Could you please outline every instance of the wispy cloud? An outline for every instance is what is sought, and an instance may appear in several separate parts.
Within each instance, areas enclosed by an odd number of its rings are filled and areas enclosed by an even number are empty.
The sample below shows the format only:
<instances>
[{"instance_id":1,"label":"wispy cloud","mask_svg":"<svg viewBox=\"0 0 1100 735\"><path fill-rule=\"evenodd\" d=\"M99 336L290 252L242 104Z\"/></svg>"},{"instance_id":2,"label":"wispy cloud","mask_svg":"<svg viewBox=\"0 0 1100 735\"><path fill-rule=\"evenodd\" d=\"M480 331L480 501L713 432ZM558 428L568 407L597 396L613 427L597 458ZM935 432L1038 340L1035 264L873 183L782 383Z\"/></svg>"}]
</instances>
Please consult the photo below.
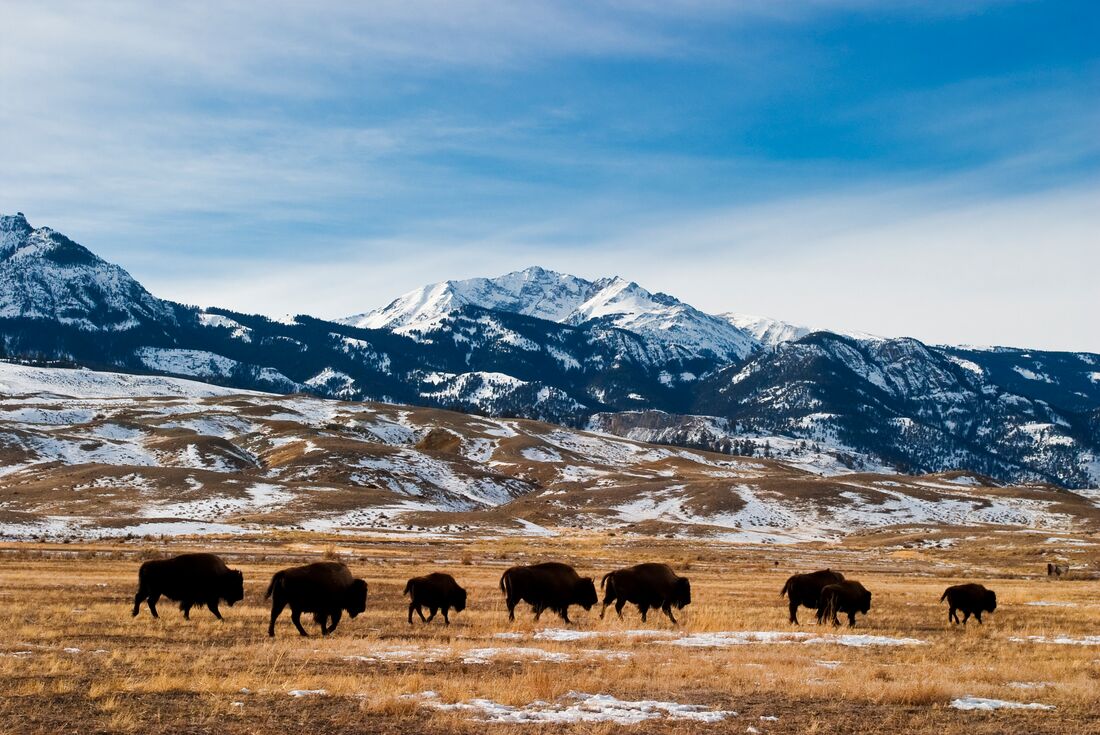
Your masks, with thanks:
<instances>
[{"instance_id":1,"label":"wispy cloud","mask_svg":"<svg viewBox=\"0 0 1100 735\"><path fill-rule=\"evenodd\" d=\"M15 2L4 5L6 32L0 51L0 211L25 210L35 222L55 226L126 266L167 297L263 312L304 311L336 316L368 308L428 280L489 274L536 263L596 276L616 272L713 310L736 308L806 321L930 339L1070 345L1086 328L1089 293L1079 282L1096 257L1086 244L1097 223L1087 204L1100 172L1099 54L1084 30L1099 13L1089 4L872 2L868 1L500 2L243 3ZM1027 262L1039 242L1045 255L1038 269ZM1030 277L1060 267L1064 279ZM969 272L997 274L978 283Z\"/></svg>"},{"instance_id":2,"label":"wispy cloud","mask_svg":"<svg viewBox=\"0 0 1100 735\"><path fill-rule=\"evenodd\" d=\"M908 187L885 192L851 191L714 211L683 213L663 221L658 216L622 222L617 232L586 244L551 250L518 232L495 239L434 239L429 235L348 244L340 258L325 262L303 260L291 266L242 259L226 265L221 275L151 281L158 291L178 299L272 314L307 313L334 318L379 307L403 292L432 281L498 274L536 264L594 278L618 273L654 290L663 290L710 312L739 311L762 313L817 327L858 330L891 336L906 335L937 343L994 344L1100 351L1100 337L1086 326L1099 307L1093 283L1100 264L1095 232L1100 232L1099 181L1074 188L985 200L959 200L952 188Z\"/></svg>"}]
</instances>

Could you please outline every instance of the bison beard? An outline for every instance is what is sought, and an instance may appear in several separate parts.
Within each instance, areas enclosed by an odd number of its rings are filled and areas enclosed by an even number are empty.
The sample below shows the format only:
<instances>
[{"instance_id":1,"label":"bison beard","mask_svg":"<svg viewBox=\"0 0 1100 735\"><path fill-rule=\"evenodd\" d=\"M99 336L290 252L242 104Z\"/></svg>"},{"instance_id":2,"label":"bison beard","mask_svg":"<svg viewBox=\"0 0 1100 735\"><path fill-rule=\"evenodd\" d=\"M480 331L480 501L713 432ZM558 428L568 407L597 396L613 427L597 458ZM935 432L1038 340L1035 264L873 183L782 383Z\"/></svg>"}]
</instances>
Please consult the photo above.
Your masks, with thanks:
<instances>
[{"instance_id":1,"label":"bison beard","mask_svg":"<svg viewBox=\"0 0 1100 735\"><path fill-rule=\"evenodd\" d=\"M691 602L690 584L687 578L677 576L669 566L665 564L646 563L610 572L601 579L601 586L605 591L600 617L604 617L608 606L614 603L617 616L622 619L622 609L628 602L637 605L644 623L647 619L649 609L661 609L674 625L678 623L670 608L682 609Z\"/></svg>"},{"instance_id":2,"label":"bison beard","mask_svg":"<svg viewBox=\"0 0 1100 735\"><path fill-rule=\"evenodd\" d=\"M336 629L345 610L353 619L366 609L368 589L365 580L353 578L347 567L340 562L320 562L283 570L274 575L264 597L272 599L268 636L275 637L274 625L285 606L291 607L291 620L301 636L308 636L300 621L300 617L303 612L313 613L315 622L320 626L322 635L327 635Z\"/></svg>"},{"instance_id":3,"label":"bison beard","mask_svg":"<svg viewBox=\"0 0 1100 735\"><path fill-rule=\"evenodd\" d=\"M510 622L515 620L514 610L519 601L525 601L533 606L536 622L544 610L549 609L557 613L567 623L571 623L568 614L568 606L576 604L589 611L598 601L593 578L581 578L571 566L555 562L513 567L503 574L500 581L500 590L505 593Z\"/></svg>"},{"instance_id":4,"label":"bison beard","mask_svg":"<svg viewBox=\"0 0 1100 735\"><path fill-rule=\"evenodd\" d=\"M232 606L244 597L242 571L229 569L220 557L206 552L180 555L170 559L149 561L142 564L139 570L139 585L133 602L132 616L138 616L142 601L146 602L153 617L159 617L156 605L161 596L178 601L185 618L189 620L190 609L197 605L205 605L217 619L222 620L218 602L223 601Z\"/></svg>"}]
</instances>

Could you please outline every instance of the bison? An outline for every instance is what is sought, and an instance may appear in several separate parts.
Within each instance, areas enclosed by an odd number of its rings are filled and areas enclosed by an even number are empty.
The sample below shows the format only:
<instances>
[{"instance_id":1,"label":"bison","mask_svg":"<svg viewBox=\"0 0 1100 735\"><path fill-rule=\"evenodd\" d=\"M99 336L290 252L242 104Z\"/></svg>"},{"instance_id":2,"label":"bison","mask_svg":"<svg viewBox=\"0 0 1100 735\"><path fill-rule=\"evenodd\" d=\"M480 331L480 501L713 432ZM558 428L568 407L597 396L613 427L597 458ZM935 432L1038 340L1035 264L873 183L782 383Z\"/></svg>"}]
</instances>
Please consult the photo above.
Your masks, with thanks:
<instances>
[{"instance_id":1,"label":"bison","mask_svg":"<svg viewBox=\"0 0 1100 735\"><path fill-rule=\"evenodd\" d=\"M993 613L997 605L995 592L979 584L972 583L948 587L940 598L940 603L947 599L949 606L949 620L956 624L960 622L956 611L960 609L963 613L962 623L965 624L972 614L981 625L983 612Z\"/></svg>"},{"instance_id":2,"label":"bison","mask_svg":"<svg viewBox=\"0 0 1100 735\"><path fill-rule=\"evenodd\" d=\"M291 609L291 620L301 636L308 636L300 621L300 617L303 612L313 613L314 621L320 626L322 635L327 635L335 630L345 610L352 619L366 610L368 587L365 580L354 578L347 566L339 562L318 562L302 566L281 570L273 576L265 596L271 599L272 603L268 635L274 637L276 619L288 604Z\"/></svg>"},{"instance_id":3,"label":"bison","mask_svg":"<svg viewBox=\"0 0 1100 735\"><path fill-rule=\"evenodd\" d=\"M411 625L414 610L423 622L430 622L440 610L446 625L449 625L448 611L452 608L458 613L466 608L467 593L451 575L439 572L409 579L403 593L411 597L408 612L408 621ZM429 608L429 616L425 618L422 608Z\"/></svg>"},{"instance_id":4,"label":"bison","mask_svg":"<svg viewBox=\"0 0 1100 735\"><path fill-rule=\"evenodd\" d=\"M576 604L589 611L598 600L593 578L581 578L571 566L556 562L547 562L528 566L517 566L509 569L501 576L500 589L505 593L510 622L515 620L514 609L520 601L528 602L534 609L536 622L544 610L549 609L559 614L566 624L571 623L568 614L568 606Z\"/></svg>"},{"instance_id":5,"label":"bison","mask_svg":"<svg viewBox=\"0 0 1100 735\"><path fill-rule=\"evenodd\" d=\"M668 565L659 563L645 563L617 570L603 576L600 587L605 590L600 617L604 617L607 607L613 603L618 617L622 618L623 607L629 602L637 605L644 623L650 609L661 609L674 625L678 623L672 612L673 606L681 610L691 602L690 584L688 578L677 576Z\"/></svg>"},{"instance_id":6,"label":"bison","mask_svg":"<svg viewBox=\"0 0 1100 735\"><path fill-rule=\"evenodd\" d=\"M190 609L196 605L205 605L218 620L222 619L218 606L221 600L231 606L244 598L242 571L230 569L220 557L209 553L190 553L168 559L147 561L141 565L138 575L139 579L138 589L134 599L132 615L138 616L142 600L146 601L153 618L159 617L156 607L157 602L161 596L178 601L185 618L189 620Z\"/></svg>"},{"instance_id":7,"label":"bison","mask_svg":"<svg viewBox=\"0 0 1100 735\"><path fill-rule=\"evenodd\" d=\"M798 625L797 610L800 605L810 608L818 609L821 590L828 585L843 582L845 578L841 573L827 569L808 573L794 575L788 578L780 593L780 597L787 595L789 602L789 622Z\"/></svg>"},{"instance_id":8,"label":"bison","mask_svg":"<svg viewBox=\"0 0 1100 735\"><path fill-rule=\"evenodd\" d=\"M855 616L857 612L866 615L870 609L871 601L871 593L857 581L851 580L847 580L825 586L821 591L819 605L817 611L817 620L819 624L830 617L834 626L840 624L837 616L840 611L848 615L849 627L855 627Z\"/></svg>"}]
</instances>

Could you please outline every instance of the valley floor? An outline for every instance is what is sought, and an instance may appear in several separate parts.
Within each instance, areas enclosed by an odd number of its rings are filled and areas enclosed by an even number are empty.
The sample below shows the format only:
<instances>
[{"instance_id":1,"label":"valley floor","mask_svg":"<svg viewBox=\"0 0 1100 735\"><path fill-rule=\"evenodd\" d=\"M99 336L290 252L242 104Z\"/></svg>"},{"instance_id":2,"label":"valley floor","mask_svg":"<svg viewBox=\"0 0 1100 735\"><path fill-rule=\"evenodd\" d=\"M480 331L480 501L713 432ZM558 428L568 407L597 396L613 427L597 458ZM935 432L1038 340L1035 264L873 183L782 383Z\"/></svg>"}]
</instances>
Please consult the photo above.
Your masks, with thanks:
<instances>
[{"instance_id":1,"label":"valley floor","mask_svg":"<svg viewBox=\"0 0 1100 735\"><path fill-rule=\"evenodd\" d=\"M1087 578L1048 580L1044 564L1057 556L1046 536L1005 530L941 549L917 536L885 532L851 536L842 543L763 547L610 534L498 539L356 538L293 534L249 538L145 539L82 544L8 543L0 546L0 721L5 732L257 733L262 732L381 733L657 732L788 733L1100 733L1100 581ZM597 579L610 569L644 560L666 560L692 580L693 600L676 629L658 613L645 622L629 607L623 621L574 608L574 627L547 615L536 625L525 605L509 625L497 580L507 566L552 558L564 560ZM274 641L267 638L263 591L275 569L336 556L371 584L368 611L327 637L299 638L284 612ZM169 601L161 601L161 619L129 616L138 565L145 558L199 549L216 551L246 575L246 600L224 611L224 623L197 608L188 623ZM874 594L872 611L854 630L816 627L805 609L802 627L789 626L779 590L788 574L829 566L863 582ZM470 607L449 626L406 623L405 580L432 570L448 571L470 590ZM945 587L964 579L983 582L997 591L1000 607L983 625L951 626L939 597ZM1057 539L1076 564L1089 555L1090 536Z\"/></svg>"}]
</instances>

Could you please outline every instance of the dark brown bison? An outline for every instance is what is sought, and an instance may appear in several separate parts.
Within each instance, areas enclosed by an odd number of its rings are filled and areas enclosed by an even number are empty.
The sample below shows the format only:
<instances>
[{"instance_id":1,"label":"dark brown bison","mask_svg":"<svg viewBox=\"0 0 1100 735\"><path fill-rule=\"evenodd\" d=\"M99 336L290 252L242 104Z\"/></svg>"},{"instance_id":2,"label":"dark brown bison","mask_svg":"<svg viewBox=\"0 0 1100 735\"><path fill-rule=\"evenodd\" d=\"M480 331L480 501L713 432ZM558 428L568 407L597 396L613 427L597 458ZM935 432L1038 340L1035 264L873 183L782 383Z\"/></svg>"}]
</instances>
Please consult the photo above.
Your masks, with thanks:
<instances>
[{"instance_id":1,"label":"dark brown bison","mask_svg":"<svg viewBox=\"0 0 1100 735\"><path fill-rule=\"evenodd\" d=\"M972 614L981 625L983 612L993 613L997 605L995 592L979 584L972 583L948 587L940 598L940 602L947 600L949 604L949 620L956 624L960 622L956 611L960 609L963 613L962 621L964 625Z\"/></svg>"},{"instance_id":2,"label":"dark brown bison","mask_svg":"<svg viewBox=\"0 0 1100 735\"><path fill-rule=\"evenodd\" d=\"M659 563L645 563L607 573L601 580L601 586L605 591L600 617L604 617L607 607L614 602L617 615L621 618L623 607L629 602L637 605L644 623L649 609L661 609L673 623L677 624L671 608L682 609L691 602L690 584L688 578L677 576L668 565Z\"/></svg>"},{"instance_id":3,"label":"dark brown bison","mask_svg":"<svg viewBox=\"0 0 1100 735\"><path fill-rule=\"evenodd\" d=\"M839 625L838 613L843 612L848 616L849 627L855 627L855 616L857 612L866 615L869 611L871 603L871 593L858 582L853 580L847 580L825 586L821 591L819 604L817 612L817 620L820 625L825 620L831 618L833 625Z\"/></svg>"},{"instance_id":4,"label":"dark brown bison","mask_svg":"<svg viewBox=\"0 0 1100 735\"><path fill-rule=\"evenodd\" d=\"M441 610L445 624L449 625L448 610L453 608L458 613L466 608L467 593L450 574L443 573L433 573L423 576L409 579L403 593L411 597L408 612L408 621L411 625L414 610L423 622L430 622ZM429 608L429 616L425 618L422 608Z\"/></svg>"},{"instance_id":5,"label":"dark brown bison","mask_svg":"<svg viewBox=\"0 0 1100 735\"><path fill-rule=\"evenodd\" d=\"M559 614L566 623L571 623L568 616L568 606L579 605L588 611L598 600L593 578L581 578L571 566L554 561L526 566L511 567L501 576L500 587L506 596L510 622L514 620L514 609L521 600L533 605L536 622L544 610L549 609Z\"/></svg>"},{"instance_id":6,"label":"dark brown bison","mask_svg":"<svg viewBox=\"0 0 1100 735\"><path fill-rule=\"evenodd\" d=\"M798 625L797 610L800 605L806 607L815 609L819 607L820 593L825 586L845 581L843 574L826 569L810 573L798 574L789 577L780 593L780 597L786 595L789 601L789 622Z\"/></svg>"},{"instance_id":7,"label":"dark brown bison","mask_svg":"<svg viewBox=\"0 0 1100 735\"><path fill-rule=\"evenodd\" d=\"M274 575L265 596L272 599L272 604L268 634L274 638L276 619L288 604L291 609L291 620L302 636L308 635L301 624L300 617L303 612L313 613L315 622L320 626L323 636L335 631L344 610L353 618L366 610L368 587L364 580L354 578L347 566L339 562L318 562L312 564L281 570Z\"/></svg>"},{"instance_id":8,"label":"dark brown bison","mask_svg":"<svg viewBox=\"0 0 1100 735\"><path fill-rule=\"evenodd\" d=\"M159 617L156 606L161 595L177 602L187 620L192 606L206 605L216 618L222 619L218 606L221 600L231 606L244 598L242 571L230 569L220 557L209 553L194 553L180 555L170 559L146 561L139 569L139 585L134 600L132 615L138 616L142 600L146 602L153 617Z\"/></svg>"}]
</instances>

